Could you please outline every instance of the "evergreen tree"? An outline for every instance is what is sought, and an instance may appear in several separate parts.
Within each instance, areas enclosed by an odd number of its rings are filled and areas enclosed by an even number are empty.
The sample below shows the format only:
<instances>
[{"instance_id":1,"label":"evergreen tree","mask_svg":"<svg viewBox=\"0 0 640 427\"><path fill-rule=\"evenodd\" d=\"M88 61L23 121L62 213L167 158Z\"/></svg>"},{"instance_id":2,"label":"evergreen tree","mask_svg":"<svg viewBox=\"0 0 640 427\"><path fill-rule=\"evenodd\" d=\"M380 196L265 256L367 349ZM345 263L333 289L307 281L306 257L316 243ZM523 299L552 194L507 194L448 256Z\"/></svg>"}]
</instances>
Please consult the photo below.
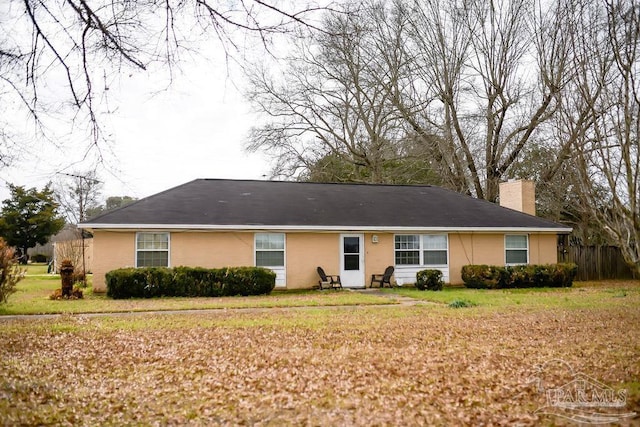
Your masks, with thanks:
<instances>
[{"instance_id":1,"label":"evergreen tree","mask_svg":"<svg viewBox=\"0 0 640 427\"><path fill-rule=\"evenodd\" d=\"M55 201L55 195L49 184L39 191L35 188L25 189L25 187L9 184L11 197L3 202L3 206L0 212L0 236L4 238L9 245L17 248L18 255L22 263L27 263L27 250L37 244L46 244L50 237L60 231L63 227L65 222L58 212L58 205Z\"/></svg>"}]
</instances>

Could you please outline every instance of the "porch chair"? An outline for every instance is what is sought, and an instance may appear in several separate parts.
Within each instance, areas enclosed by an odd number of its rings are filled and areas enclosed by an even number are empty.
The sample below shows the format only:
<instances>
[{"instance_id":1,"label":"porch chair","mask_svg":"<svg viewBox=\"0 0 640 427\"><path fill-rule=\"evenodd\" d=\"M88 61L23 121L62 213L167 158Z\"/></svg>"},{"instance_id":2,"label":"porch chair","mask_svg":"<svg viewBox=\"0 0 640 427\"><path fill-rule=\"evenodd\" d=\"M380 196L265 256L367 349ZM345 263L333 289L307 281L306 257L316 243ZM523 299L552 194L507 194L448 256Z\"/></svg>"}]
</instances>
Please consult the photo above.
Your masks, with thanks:
<instances>
[{"instance_id":1,"label":"porch chair","mask_svg":"<svg viewBox=\"0 0 640 427\"><path fill-rule=\"evenodd\" d=\"M370 286L372 288L374 283L379 283L381 288L385 286L385 282L390 287L392 287L390 280L393 274L394 270L394 266L388 266L385 270L383 274L372 274Z\"/></svg>"},{"instance_id":2,"label":"porch chair","mask_svg":"<svg viewBox=\"0 0 640 427\"><path fill-rule=\"evenodd\" d=\"M317 271L320 278L319 283L320 290L331 288L336 289L342 289L341 279L339 275L327 275L321 267L317 267Z\"/></svg>"}]
</instances>

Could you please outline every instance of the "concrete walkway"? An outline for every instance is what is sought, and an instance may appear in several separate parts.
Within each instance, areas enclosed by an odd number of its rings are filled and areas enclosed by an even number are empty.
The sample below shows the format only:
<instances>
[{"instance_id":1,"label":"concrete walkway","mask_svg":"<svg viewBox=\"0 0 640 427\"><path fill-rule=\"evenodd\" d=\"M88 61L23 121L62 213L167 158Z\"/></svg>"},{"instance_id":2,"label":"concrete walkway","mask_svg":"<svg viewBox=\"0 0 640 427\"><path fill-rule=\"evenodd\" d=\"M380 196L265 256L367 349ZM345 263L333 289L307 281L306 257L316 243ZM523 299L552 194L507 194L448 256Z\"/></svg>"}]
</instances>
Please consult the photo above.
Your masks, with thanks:
<instances>
[{"instance_id":1,"label":"concrete walkway","mask_svg":"<svg viewBox=\"0 0 640 427\"><path fill-rule=\"evenodd\" d=\"M145 315L198 314L233 312L253 312L258 313L262 312L290 310L304 310L321 308L338 310L344 309L384 308L402 306L429 305L433 303L391 293L387 293L375 288L369 288L365 289L346 289L343 291L362 293L386 298L394 302L394 304L346 305L328 306L306 306L272 307L222 308L201 309L142 311L112 312L90 313L67 313L45 314L1 315L0 316L0 323L4 321L38 319L54 319L67 316L91 318L113 316L121 317Z\"/></svg>"},{"instance_id":2,"label":"concrete walkway","mask_svg":"<svg viewBox=\"0 0 640 427\"><path fill-rule=\"evenodd\" d=\"M383 297L390 299L401 305L406 306L423 305L432 303L425 301L416 299L402 295L384 292L379 288L368 288L364 289L353 289L355 292Z\"/></svg>"}]
</instances>

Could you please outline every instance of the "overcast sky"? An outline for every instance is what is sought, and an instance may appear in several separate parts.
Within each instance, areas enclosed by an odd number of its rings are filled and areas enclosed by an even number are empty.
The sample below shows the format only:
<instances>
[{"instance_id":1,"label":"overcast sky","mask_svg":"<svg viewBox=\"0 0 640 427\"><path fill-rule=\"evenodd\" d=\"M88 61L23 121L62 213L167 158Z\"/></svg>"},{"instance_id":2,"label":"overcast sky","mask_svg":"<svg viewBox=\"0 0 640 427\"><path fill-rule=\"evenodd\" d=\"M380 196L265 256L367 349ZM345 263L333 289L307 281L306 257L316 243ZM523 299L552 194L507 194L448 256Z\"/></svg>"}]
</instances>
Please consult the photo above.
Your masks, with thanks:
<instances>
[{"instance_id":1,"label":"overcast sky","mask_svg":"<svg viewBox=\"0 0 640 427\"><path fill-rule=\"evenodd\" d=\"M175 76L172 84L167 88L166 74L142 73L122 76L119 86L110 87L108 93L108 106L113 112L102 119L113 142L112 147L103 147L104 162L98 169L99 178L104 182L103 196L131 196L141 198L198 178L264 179L271 167L261 154L248 154L242 150L251 126L257 120L235 85L242 85L240 77L229 72L224 60L218 61L209 60L191 60L182 64L182 71ZM13 167L0 170L0 201L8 197L7 183L42 188L49 180L56 181L62 177L56 172L71 172L84 170L91 167L89 162L72 165L82 154L84 140L81 132L69 137L70 142L58 149L51 149L51 144L41 140L30 142L36 150L24 155ZM69 125L63 123L59 125L65 132Z\"/></svg>"}]
</instances>

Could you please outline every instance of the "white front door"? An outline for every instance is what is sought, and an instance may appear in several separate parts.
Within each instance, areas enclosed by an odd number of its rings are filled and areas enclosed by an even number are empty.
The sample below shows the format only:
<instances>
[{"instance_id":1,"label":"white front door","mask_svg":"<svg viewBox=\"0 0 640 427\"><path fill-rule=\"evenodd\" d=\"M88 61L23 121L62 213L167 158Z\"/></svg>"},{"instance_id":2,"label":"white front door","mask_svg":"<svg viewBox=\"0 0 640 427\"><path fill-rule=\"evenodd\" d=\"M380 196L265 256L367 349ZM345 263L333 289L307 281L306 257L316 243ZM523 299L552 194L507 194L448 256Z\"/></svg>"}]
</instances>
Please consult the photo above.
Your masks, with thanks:
<instances>
[{"instance_id":1,"label":"white front door","mask_svg":"<svg viewBox=\"0 0 640 427\"><path fill-rule=\"evenodd\" d=\"M360 288L365 287L364 268L364 247L363 249L364 238L364 234L342 234L340 240L340 253L341 257L340 264L340 274L343 287L356 288Z\"/></svg>"}]
</instances>

